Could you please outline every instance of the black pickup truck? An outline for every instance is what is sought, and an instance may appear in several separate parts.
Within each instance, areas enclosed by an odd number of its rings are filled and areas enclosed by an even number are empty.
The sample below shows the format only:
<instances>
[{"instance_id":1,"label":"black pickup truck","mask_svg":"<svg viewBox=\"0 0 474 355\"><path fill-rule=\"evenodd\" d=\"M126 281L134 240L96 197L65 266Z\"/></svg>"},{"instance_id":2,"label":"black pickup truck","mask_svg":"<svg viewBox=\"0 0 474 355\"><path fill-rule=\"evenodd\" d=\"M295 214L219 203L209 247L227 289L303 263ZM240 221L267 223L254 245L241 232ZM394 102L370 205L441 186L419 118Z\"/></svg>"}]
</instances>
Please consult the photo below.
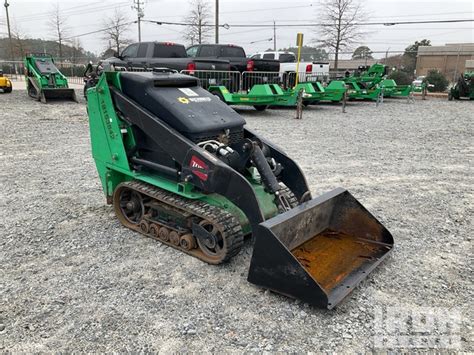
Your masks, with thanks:
<instances>
[{"instance_id":1,"label":"black pickup truck","mask_svg":"<svg viewBox=\"0 0 474 355\"><path fill-rule=\"evenodd\" d=\"M156 68L167 68L179 71L184 70L201 70L210 71L215 70L226 71L230 70L230 60L217 59L191 58L187 56L185 48L183 45L170 42L142 42L140 43L134 43L128 46L117 56L105 59L101 63L102 66L112 65L117 69L122 68L128 70L144 70Z\"/></svg>"},{"instance_id":2,"label":"black pickup truck","mask_svg":"<svg viewBox=\"0 0 474 355\"><path fill-rule=\"evenodd\" d=\"M279 72L280 64L278 60L264 59L250 59L246 57L246 53L242 47L228 44L202 44L191 46L186 50L188 57L198 59L205 59L230 60L230 70L242 72L246 71L255 72Z\"/></svg>"}]
</instances>

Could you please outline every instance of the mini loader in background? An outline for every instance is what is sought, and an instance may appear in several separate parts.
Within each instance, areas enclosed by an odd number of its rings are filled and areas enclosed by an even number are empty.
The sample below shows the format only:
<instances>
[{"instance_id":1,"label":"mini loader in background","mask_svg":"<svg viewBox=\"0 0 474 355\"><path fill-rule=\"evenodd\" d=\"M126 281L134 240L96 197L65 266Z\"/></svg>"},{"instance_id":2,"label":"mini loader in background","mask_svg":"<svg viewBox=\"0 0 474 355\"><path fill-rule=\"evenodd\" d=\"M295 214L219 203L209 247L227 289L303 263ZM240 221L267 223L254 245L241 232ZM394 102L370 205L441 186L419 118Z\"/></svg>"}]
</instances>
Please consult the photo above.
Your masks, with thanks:
<instances>
[{"instance_id":1,"label":"mini loader in background","mask_svg":"<svg viewBox=\"0 0 474 355\"><path fill-rule=\"evenodd\" d=\"M451 87L448 93L448 98L450 101L454 99L458 100L463 99L467 99L474 100L474 71L467 71L457 79L458 80L453 87Z\"/></svg>"},{"instance_id":2,"label":"mini loader in background","mask_svg":"<svg viewBox=\"0 0 474 355\"><path fill-rule=\"evenodd\" d=\"M216 97L200 87L196 78L175 73L106 72L102 74L96 86L87 89L92 152L108 203L112 204L120 222L127 227L210 264L219 264L227 261L239 253L246 235L252 235L253 251L247 280L260 286L329 310L335 306L388 255L393 246L393 238L386 228L373 216L346 190L339 188L313 199L304 176L298 165L276 146L245 127L244 119Z\"/></svg>"},{"instance_id":3,"label":"mini loader in background","mask_svg":"<svg viewBox=\"0 0 474 355\"><path fill-rule=\"evenodd\" d=\"M33 54L25 57L24 61L26 78L27 92L29 96L43 103L47 103L48 100L56 99L59 100L72 100L77 102L77 100L74 89L68 87L68 83L67 79L59 70L54 63L53 57L47 54Z\"/></svg>"},{"instance_id":4,"label":"mini loader in background","mask_svg":"<svg viewBox=\"0 0 474 355\"><path fill-rule=\"evenodd\" d=\"M4 76L3 71L4 70L0 69L0 89L5 93L11 93L12 91L12 83L8 77Z\"/></svg>"}]
</instances>

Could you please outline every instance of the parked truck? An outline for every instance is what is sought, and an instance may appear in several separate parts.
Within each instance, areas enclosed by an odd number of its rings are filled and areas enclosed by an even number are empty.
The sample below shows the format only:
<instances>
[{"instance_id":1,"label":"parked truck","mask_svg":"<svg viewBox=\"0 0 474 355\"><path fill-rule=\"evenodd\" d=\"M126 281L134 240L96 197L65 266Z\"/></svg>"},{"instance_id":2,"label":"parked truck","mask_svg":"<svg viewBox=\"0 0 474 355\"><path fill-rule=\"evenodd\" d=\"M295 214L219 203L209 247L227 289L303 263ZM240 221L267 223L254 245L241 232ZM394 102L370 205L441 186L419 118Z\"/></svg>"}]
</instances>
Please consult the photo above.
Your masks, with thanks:
<instances>
[{"instance_id":1,"label":"parked truck","mask_svg":"<svg viewBox=\"0 0 474 355\"><path fill-rule=\"evenodd\" d=\"M278 60L268 59L259 59L247 58L245 51L242 47L229 44L201 44L192 46L187 49L187 55L192 58L219 59L229 60L230 64L230 70L242 72L246 71L265 72L278 72L280 68L280 63Z\"/></svg>"},{"instance_id":2,"label":"parked truck","mask_svg":"<svg viewBox=\"0 0 474 355\"><path fill-rule=\"evenodd\" d=\"M280 73L286 74L297 71L297 58L295 53L287 51L269 51L265 52L260 52L251 56L251 60L278 60L280 63ZM315 80L319 80L321 81L329 77L329 62L325 61L300 61L299 67L298 69L299 73L303 73L303 79L309 79L310 75Z\"/></svg>"},{"instance_id":3,"label":"parked truck","mask_svg":"<svg viewBox=\"0 0 474 355\"><path fill-rule=\"evenodd\" d=\"M191 71L196 70L230 70L229 61L209 58L191 58L187 56L185 46L183 45L171 42L143 42L139 43L134 43L126 47L121 53L116 55L101 62L103 68L112 66L116 69L132 70L150 70L154 68L164 68L173 69L178 71L187 70Z\"/></svg>"},{"instance_id":4,"label":"parked truck","mask_svg":"<svg viewBox=\"0 0 474 355\"><path fill-rule=\"evenodd\" d=\"M230 64L230 76L228 75L224 78L229 78L224 85L230 92L248 92L254 85L259 84L281 83L281 77L279 73L280 62L276 60L258 59L249 59L242 47L230 44L202 44L192 46L187 49L187 55L192 58L213 60L217 59L222 60L228 60ZM200 80L203 73L198 73Z\"/></svg>"}]
</instances>

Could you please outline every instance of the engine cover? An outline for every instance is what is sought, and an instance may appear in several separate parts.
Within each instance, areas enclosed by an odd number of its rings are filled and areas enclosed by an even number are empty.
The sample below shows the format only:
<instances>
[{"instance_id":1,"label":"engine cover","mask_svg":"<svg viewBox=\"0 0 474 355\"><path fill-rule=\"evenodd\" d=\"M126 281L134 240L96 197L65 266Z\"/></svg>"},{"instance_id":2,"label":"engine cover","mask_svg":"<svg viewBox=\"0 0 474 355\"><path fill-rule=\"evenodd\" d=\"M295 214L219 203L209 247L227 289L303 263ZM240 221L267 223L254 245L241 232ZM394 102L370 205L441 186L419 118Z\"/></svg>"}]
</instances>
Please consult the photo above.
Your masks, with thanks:
<instances>
[{"instance_id":1,"label":"engine cover","mask_svg":"<svg viewBox=\"0 0 474 355\"><path fill-rule=\"evenodd\" d=\"M213 138L228 130L232 134L241 133L246 122L243 118L219 99L199 86L198 79L194 77L175 73L147 72L122 72L120 76L121 88L123 93L130 98L188 138L196 142Z\"/></svg>"}]
</instances>

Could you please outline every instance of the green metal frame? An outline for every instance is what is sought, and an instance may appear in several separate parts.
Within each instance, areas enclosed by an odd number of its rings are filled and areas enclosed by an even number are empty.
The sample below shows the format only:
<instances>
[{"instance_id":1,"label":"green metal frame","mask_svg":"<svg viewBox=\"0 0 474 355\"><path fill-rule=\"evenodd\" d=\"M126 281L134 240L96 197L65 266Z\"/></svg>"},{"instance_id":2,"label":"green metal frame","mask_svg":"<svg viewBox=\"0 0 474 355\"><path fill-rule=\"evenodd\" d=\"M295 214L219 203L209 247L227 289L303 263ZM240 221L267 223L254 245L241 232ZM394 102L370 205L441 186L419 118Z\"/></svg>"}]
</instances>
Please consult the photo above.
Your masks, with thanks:
<instances>
[{"instance_id":1,"label":"green metal frame","mask_svg":"<svg viewBox=\"0 0 474 355\"><path fill-rule=\"evenodd\" d=\"M349 86L348 95L349 100L377 100L382 93L382 89L380 83L384 80L386 68L386 66L381 64L376 63L372 65L369 69L363 72L358 75L353 75L348 77L343 80Z\"/></svg>"},{"instance_id":2,"label":"green metal frame","mask_svg":"<svg viewBox=\"0 0 474 355\"><path fill-rule=\"evenodd\" d=\"M232 105L257 106L267 106L272 105L275 103L278 96L283 94L279 86L275 85L275 86L268 84L257 84L250 89L248 93L230 93L225 86L209 86L208 91L221 97L227 104Z\"/></svg>"},{"instance_id":3,"label":"green metal frame","mask_svg":"<svg viewBox=\"0 0 474 355\"><path fill-rule=\"evenodd\" d=\"M395 80L391 79L385 79L381 82L380 86L382 87L384 97L409 97L413 90L413 86L411 85L397 85Z\"/></svg>"},{"instance_id":4,"label":"green metal frame","mask_svg":"<svg viewBox=\"0 0 474 355\"><path fill-rule=\"evenodd\" d=\"M333 80L325 87L324 88L324 94L321 99L321 101L324 101L339 102L343 100L345 92L346 92L346 85L344 81L340 80Z\"/></svg>"},{"instance_id":5,"label":"green metal frame","mask_svg":"<svg viewBox=\"0 0 474 355\"><path fill-rule=\"evenodd\" d=\"M223 208L237 217L245 233L250 233L251 229L248 219L242 211L226 198L217 194L204 194L194 189L194 186L188 183L177 183L157 174L131 170L126 151L135 145L133 133L129 124L120 119L116 113L110 92L109 85L121 91L120 78L120 72L107 72L100 77L96 86L87 89L89 124L92 149L92 153L101 182L103 190L110 204L114 190L122 182L133 180L140 180L189 199L204 201L209 204ZM266 192L261 182L257 172L252 170L249 174L249 181L253 187L258 199L260 208L267 219L278 214L278 209L274 201L274 196ZM128 134L121 134L125 129Z\"/></svg>"},{"instance_id":6,"label":"green metal frame","mask_svg":"<svg viewBox=\"0 0 474 355\"><path fill-rule=\"evenodd\" d=\"M361 87L355 82L354 82L345 83L349 86L347 95L349 100L377 100L380 96L382 92L382 90L377 84L374 88L368 89L364 89Z\"/></svg>"}]
</instances>

